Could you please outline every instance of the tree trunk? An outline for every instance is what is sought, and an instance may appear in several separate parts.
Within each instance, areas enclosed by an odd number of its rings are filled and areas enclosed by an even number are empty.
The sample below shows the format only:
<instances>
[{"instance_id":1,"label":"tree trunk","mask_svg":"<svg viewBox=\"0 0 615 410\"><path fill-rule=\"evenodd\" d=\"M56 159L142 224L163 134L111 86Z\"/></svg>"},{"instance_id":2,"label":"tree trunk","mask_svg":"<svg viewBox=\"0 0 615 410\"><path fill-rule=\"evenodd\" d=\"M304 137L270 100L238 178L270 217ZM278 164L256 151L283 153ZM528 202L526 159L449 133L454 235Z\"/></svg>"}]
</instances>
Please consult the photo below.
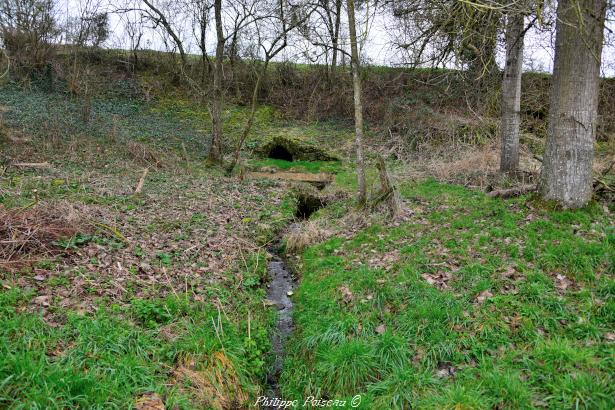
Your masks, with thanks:
<instances>
[{"instance_id":1,"label":"tree trunk","mask_svg":"<svg viewBox=\"0 0 615 410\"><path fill-rule=\"evenodd\" d=\"M507 16L506 33L506 60L502 83L501 120L501 141L502 139L500 172L513 172L517 170L519 163L520 106L524 32L524 16L516 13Z\"/></svg>"},{"instance_id":2,"label":"tree trunk","mask_svg":"<svg viewBox=\"0 0 615 410\"><path fill-rule=\"evenodd\" d=\"M545 199L554 200L566 208L577 208L586 205L592 197L592 168L594 153L594 140L597 121L598 91L606 4L606 0L560 0L558 4L554 69L549 118L549 126L541 176L541 194Z\"/></svg>"},{"instance_id":3,"label":"tree trunk","mask_svg":"<svg viewBox=\"0 0 615 410\"><path fill-rule=\"evenodd\" d=\"M208 159L211 163L217 163L221 162L222 156L221 142L222 138L222 106L223 102L222 83L223 70L222 66L223 62L224 46L225 40L222 25L222 19L221 15L222 9L222 0L215 0L214 4L215 12L215 19L217 40L215 60L213 77L214 77L210 111L212 119L212 139Z\"/></svg>"},{"instance_id":4,"label":"tree trunk","mask_svg":"<svg viewBox=\"0 0 615 410\"><path fill-rule=\"evenodd\" d=\"M363 153L363 135L364 131L363 122L362 104L361 100L362 96L360 72L360 63L358 49L356 30L355 11L354 0L347 0L348 17L351 48L351 60L353 81L354 103L355 131L355 142L357 170L358 192L358 196L357 201L360 206L366 205L366 188L365 173Z\"/></svg>"},{"instance_id":5,"label":"tree trunk","mask_svg":"<svg viewBox=\"0 0 615 410\"><path fill-rule=\"evenodd\" d=\"M261 80L266 74L269 61L270 60L266 59L260 72L261 73L257 73L257 78L253 90L250 113L246 124L243 130L232 161L227 170L227 174L231 175L235 167L239 161L241 150L252 128L254 121L258 100L258 96L260 89Z\"/></svg>"},{"instance_id":6,"label":"tree trunk","mask_svg":"<svg viewBox=\"0 0 615 410\"><path fill-rule=\"evenodd\" d=\"M204 87L208 76L211 70L211 63L207 53L206 38L207 25L204 22L206 21L207 17L203 11L200 20L200 39L199 46L201 53L201 87Z\"/></svg>"},{"instance_id":7,"label":"tree trunk","mask_svg":"<svg viewBox=\"0 0 615 410\"><path fill-rule=\"evenodd\" d=\"M342 0L336 0L336 13L334 29L334 34L332 40L333 53L332 57L331 70L332 74L335 75L336 65L337 67L337 61L339 37L340 28L341 20L341 10Z\"/></svg>"}]
</instances>

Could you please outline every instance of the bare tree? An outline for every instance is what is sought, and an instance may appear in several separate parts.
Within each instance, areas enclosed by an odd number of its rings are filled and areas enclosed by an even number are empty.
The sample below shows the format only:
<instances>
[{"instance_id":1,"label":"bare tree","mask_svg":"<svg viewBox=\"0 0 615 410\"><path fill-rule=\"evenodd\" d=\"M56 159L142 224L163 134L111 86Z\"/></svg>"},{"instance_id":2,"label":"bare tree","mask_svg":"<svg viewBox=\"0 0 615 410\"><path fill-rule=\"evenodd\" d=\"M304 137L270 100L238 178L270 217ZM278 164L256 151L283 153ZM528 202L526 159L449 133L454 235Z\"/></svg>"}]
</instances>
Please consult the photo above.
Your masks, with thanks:
<instances>
[{"instance_id":1,"label":"bare tree","mask_svg":"<svg viewBox=\"0 0 615 410\"><path fill-rule=\"evenodd\" d=\"M315 9L301 10L301 6L295 7L287 12L287 6L284 0L279 0L275 5L274 9L261 16L254 21L254 32L257 44L255 45L262 51L263 63L256 61L257 70L255 70L256 80L252 93L250 114L242 132L239 142L235 150L235 155L228 169L229 175L233 171L239 160L241 150L252 128L256 111L258 101L258 97L263 79L267 72L269 64L279 53L287 47L289 33L304 23Z\"/></svg>"},{"instance_id":2,"label":"bare tree","mask_svg":"<svg viewBox=\"0 0 615 410\"><path fill-rule=\"evenodd\" d=\"M185 66L187 62L185 50L178 33L171 24L166 14L160 7L156 7L152 0L141 0L145 7L140 9L144 14L154 25L154 27L162 26L177 48L183 65ZM135 9L129 9L130 11Z\"/></svg>"},{"instance_id":3,"label":"bare tree","mask_svg":"<svg viewBox=\"0 0 615 410\"><path fill-rule=\"evenodd\" d=\"M340 41L341 17L342 0L320 0L317 4L316 13L324 25L326 34L320 42L314 42L314 45L319 45L325 48L326 53L331 55L331 61L329 67L330 73L335 73L337 65L339 51L338 48Z\"/></svg>"},{"instance_id":4,"label":"bare tree","mask_svg":"<svg viewBox=\"0 0 615 410\"><path fill-rule=\"evenodd\" d=\"M208 68L212 65L207 55L206 44L206 36L210 10L213 9L216 40L215 57L212 72L213 80L209 86L205 86L204 75L202 73L200 84L192 79L190 73L184 45L179 32L171 23L169 16L173 11L171 5L166 3L164 8L155 4L153 0L139 0L145 7L128 6L117 11L126 13L136 11L141 13L143 18L153 23L153 28L162 27L163 31L170 37L181 57L181 72L185 80L199 96L202 102L207 100L212 122L212 136L208 159L212 163L222 163L222 142L223 138L222 115L224 92L224 78L223 65L225 54L225 46L228 40L254 21L259 0L229 0L223 4L223 0L214 0L211 5L205 0L188 0L177 7L194 11L199 11L197 18L199 22L199 45L202 55L202 65L207 64ZM225 30L225 23L230 27Z\"/></svg>"},{"instance_id":5,"label":"bare tree","mask_svg":"<svg viewBox=\"0 0 615 410\"><path fill-rule=\"evenodd\" d=\"M99 0L86 0L79 2L76 6L76 16L68 19L66 26L66 31L67 41L80 47L87 46L98 47L109 37L109 24L108 13L102 7L102 2Z\"/></svg>"},{"instance_id":6,"label":"bare tree","mask_svg":"<svg viewBox=\"0 0 615 410\"><path fill-rule=\"evenodd\" d=\"M17 68L26 70L39 69L48 64L52 51L51 43L59 33L55 16L54 4L52 0L1 0L0 5L0 38L3 46Z\"/></svg>"},{"instance_id":7,"label":"bare tree","mask_svg":"<svg viewBox=\"0 0 615 410\"><path fill-rule=\"evenodd\" d=\"M354 102L355 138L355 143L357 170L357 180L358 184L357 201L360 206L365 206L367 199L364 158L363 153L363 137L364 131L361 82L360 71L360 64L356 29L355 6L354 0L347 0L347 7L349 30L351 49L351 57L353 84Z\"/></svg>"},{"instance_id":8,"label":"bare tree","mask_svg":"<svg viewBox=\"0 0 615 410\"><path fill-rule=\"evenodd\" d=\"M127 39L128 37L129 56L127 64L129 70L138 70L139 60L138 52L141 47L141 42L144 34L143 29L143 25L141 21L142 17L140 16L131 16L130 13L124 15L124 28Z\"/></svg>"},{"instance_id":9,"label":"bare tree","mask_svg":"<svg viewBox=\"0 0 615 410\"><path fill-rule=\"evenodd\" d=\"M201 54L201 86L204 86L207 76L211 70L212 66L211 61L207 53L207 33L211 20L211 12L213 5L210 0L186 0L186 5L193 17L193 35L197 41L197 45Z\"/></svg>"},{"instance_id":10,"label":"bare tree","mask_svg":"<svg viewBox=\"0 0 615 410\"><path fill-rule=\"evenodd\" d=\"M222 117L221 118L224 94L223 81L223 62L226 42L246 27L258 20L262 18L256 13L259 6L258 0L233 2L225 9L233 14L229 18L232 22L232 27L225 34L222 15L223 9L222 0L214 0L214 10L216 33L216 49L213 74L213 84L210 95L210 112L212 120L212 141L210 150L208 156L208 161L215 164L222 162L222 142L223 138Z\"/></svg>"},{"instance_id":11,"label":"bare tree","mask_svg":"<svg viewBox=\"0 0 615 410\"><path fill-rule=\"evenodd\" d=\"M592 172L597 115L599 82L605 15L607 7L607 0L560 0L557 9L557 17L554 70L549 117L549 126L541 176L541 194L545 199L554 200L566 208L577 208L586 205L591 198L593 177Z\"/></svg>"},{"instance_id":12,"label":"bare tree","mask_svg":"<svg viewBox=\"0 0 615 410\"><path fill-rule=\"evenodd\" d=\"M407 54L407 61L414 65L431 64L435 66L454 64L465 69L466 75L474 84L473 89L493 72L496 67L495 56L497 41L497 32L500 22L501 14L504 7L494 0L482 0L470 2L453 0L388 0L394 19L398 24L396 46Z\"/></svg>"}]
</instances>

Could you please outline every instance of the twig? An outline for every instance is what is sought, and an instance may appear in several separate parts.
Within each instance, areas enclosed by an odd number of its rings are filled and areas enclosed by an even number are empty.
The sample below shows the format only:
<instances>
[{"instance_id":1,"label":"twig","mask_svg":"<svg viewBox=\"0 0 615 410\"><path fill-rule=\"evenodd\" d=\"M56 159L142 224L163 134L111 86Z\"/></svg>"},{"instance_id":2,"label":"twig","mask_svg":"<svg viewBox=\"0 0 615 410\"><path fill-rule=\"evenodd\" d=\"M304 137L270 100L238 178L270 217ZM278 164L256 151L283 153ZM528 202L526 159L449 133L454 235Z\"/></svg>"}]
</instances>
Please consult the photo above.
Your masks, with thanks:
<instances>
[{"instance_id":1,"label":"twig","mask_svg":"<svg viewBox=\"0 0 615 410\"><path fill-rule=\"evenodd\" d=\"M189 159L186 147L183 141L181 143L182 150L184 157L185 162L186 160L186 165L189 165Z\"/></svg>"},{"instance_id":2,"label":"twig","mask_svg":"<svg viewBox=\"0 0 615 410\"><path fill-rule=\"evenodd\" d=\"M225 352L224 344L223 343L217 328L213 317L211 317L212 324L214 328L215 332L216 335L222 347L222 350Z\"/></svg>"},{"instance_id":3,"label":"twig","mask_svg":"<svg viewBox=\"0 0 615 410\"><path fill-rule=\"evenodd\" d=\"M162 271L166 278L169 286L170 286L172 291L174 294L176 299L179 300L179 297L176 291L175 290L173 285L166 271L166 267L165 269L163 266Z\"/></svg>"},{"instance_id":4,"label":"twig","mask_svg":"<svg viewBox=\"0 0 615 410\"><path fill-rule=\"evenodd\" d=\"M614 155L613 159L608 167L602 172L600 176L603 177L607 175L615 165L615 157Z\"/></svg>"}]
</instances>

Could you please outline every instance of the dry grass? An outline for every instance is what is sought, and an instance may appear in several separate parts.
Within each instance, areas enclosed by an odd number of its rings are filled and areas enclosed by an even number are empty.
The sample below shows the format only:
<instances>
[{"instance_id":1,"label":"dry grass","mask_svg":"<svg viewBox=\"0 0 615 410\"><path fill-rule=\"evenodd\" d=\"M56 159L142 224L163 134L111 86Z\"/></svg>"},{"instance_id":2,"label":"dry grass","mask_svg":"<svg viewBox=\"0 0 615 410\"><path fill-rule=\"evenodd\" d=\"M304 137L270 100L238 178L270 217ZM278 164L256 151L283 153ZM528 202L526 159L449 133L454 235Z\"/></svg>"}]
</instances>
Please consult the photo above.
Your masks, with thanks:
<instances>
[{"instance_id":1,"label":"dry grass","mask_svg":"<svg viewBox=\"0 0 615 410\"><path fill-rule=\"evenodd\" d=\"M309 246L325 240L333 234L333 233L319 226L319 220L307 221L291 231L286 237L286 251L293 253L297 253Z\"/></svg>"},{"instance_id":2,"label":"dry grass","mask_svg":"<svg viewBox=\"0 0 615 410\"><path fill-rule=\"evenodd\" d=\"M520 171L515 177L504 176L499 173L500 151L499 141L493 140L484 145L456 144L452 146L422 147L420 155L415 155L410 159L406 161L407 165L401 172L398 178L409 178L415 180L420 180L431 177L443 182L459 184L484 189L494 189L498 187L506 187L520 183L524 184L535 182L540 170L541 163L535 159L531 151L524 145L520 145Z\"/></svg>"},{"instance_id":3,"label":"dry grass","mask_svg":"<svg viewBox=\"0 0 615 410\"><path fill-rule=\"evenodd\" d=\"M163 156L162 152L146 144L136 141L131 141L126 142L126 147L129 157L139 164L144 166L160 168L164 166Z\"/></svg>"},{"instance_id":4,"label":"dry grass","mask_svg":"<svg viewBox=\"0 0 615 410\"><path fill-rule=\"evenodd\" d=\"M63 251L55 244L59 239L68 238L83 230L85 225L82 213L77 207L66 202L63 202L52 206L47 204L37 204L32 207L7 209L0 204L0 268L7 270L18 269L35 261L39 257L57 254Z\"/></svg>"},{"instance_id":5,"label":"dry grass","mask_svg":"<svg viewBox=\"0 0 615 410\"><path fill-rule=\"evenodd\" d=\"M490 174L497 171L499 163L499 155L498 150L494 143L477 147L463 147L463 154L453 157L446 161L448 155L444 154L439 158L431 158L430 162L426 164L431 174L437 178L443 180L453 179L456 175L463 174L469 175L479 172L485 174Z\"/></svg>"},{"instance_id":6,"label":"dry grass","mask_svg":"<svg viewBox=\"0 0 615 410\"><path fill-rule=\"evenodd\" d=\"M198 363L193 359L183 360L175 371L175 375L178 381L189 382L191 386L190 388L204 405L204 407L219 410L233 410L245 408L248 396L241 388L241 384L239 380L233 364L223 351L218 351L207 357L204 363Z\"/></svg>"}]
</instances>

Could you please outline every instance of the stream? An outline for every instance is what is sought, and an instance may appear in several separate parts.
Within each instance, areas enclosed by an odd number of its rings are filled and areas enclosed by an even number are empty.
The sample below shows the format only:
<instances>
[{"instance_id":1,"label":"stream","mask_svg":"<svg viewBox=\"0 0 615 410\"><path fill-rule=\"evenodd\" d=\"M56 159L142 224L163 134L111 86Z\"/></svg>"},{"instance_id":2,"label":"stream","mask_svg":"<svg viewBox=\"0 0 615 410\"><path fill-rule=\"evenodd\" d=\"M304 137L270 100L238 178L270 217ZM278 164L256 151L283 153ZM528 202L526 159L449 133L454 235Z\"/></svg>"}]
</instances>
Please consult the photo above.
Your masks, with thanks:
<instances>
[{"instance_id":1,"label":"stream","mask_svg":"<svg viewBox=\"0 0 615 410\"><path fill-rule=\"evenodd\" d=\"M285 345L294 330L293 317L293 303L291 299L292 294L297 285L297 282L287 267L280 254L281 243L279 242L268 250L275 256L268 262L269 281L267 292L267 298L271 304L277 311L278 316L272 339L272 345L271 352L274 356L273 364L267 376L265 396L272 401L277 399L282 400L278 383L283 367L285 352ZM323 207L324 203L319 197L301 196L295 216L300 220L307 220L314 211ZM288 407L275 405L262 405L261 409L282 409ZM288 227L289 231L296 231L301 229L301 225L296 222Z\"/></svg>"},{"instance_id":2,"label":"stream","mask_svg":"<svg viewBox=\"0 0 615 410\"><path fill-rule=\"evenodd\" d=\"M268 264L269 276L270 280L267 291L267 298L272 304L273 308L277 309L278 316L272 339L272 347L271 351L274 356L274 360L267 378L267 383L265 394L269 399L281 398L278 383L280 375L282 371L284 359L284 347L294 328L292 315L293 309L293 303L290 297L295 288L297 283L287 268L285 263L279 256L275 256ZM283 407L273 406L262 406L263 409L277 409ZM296 228L291 225L291 230Z\"/></svg>"}]
</instances>

